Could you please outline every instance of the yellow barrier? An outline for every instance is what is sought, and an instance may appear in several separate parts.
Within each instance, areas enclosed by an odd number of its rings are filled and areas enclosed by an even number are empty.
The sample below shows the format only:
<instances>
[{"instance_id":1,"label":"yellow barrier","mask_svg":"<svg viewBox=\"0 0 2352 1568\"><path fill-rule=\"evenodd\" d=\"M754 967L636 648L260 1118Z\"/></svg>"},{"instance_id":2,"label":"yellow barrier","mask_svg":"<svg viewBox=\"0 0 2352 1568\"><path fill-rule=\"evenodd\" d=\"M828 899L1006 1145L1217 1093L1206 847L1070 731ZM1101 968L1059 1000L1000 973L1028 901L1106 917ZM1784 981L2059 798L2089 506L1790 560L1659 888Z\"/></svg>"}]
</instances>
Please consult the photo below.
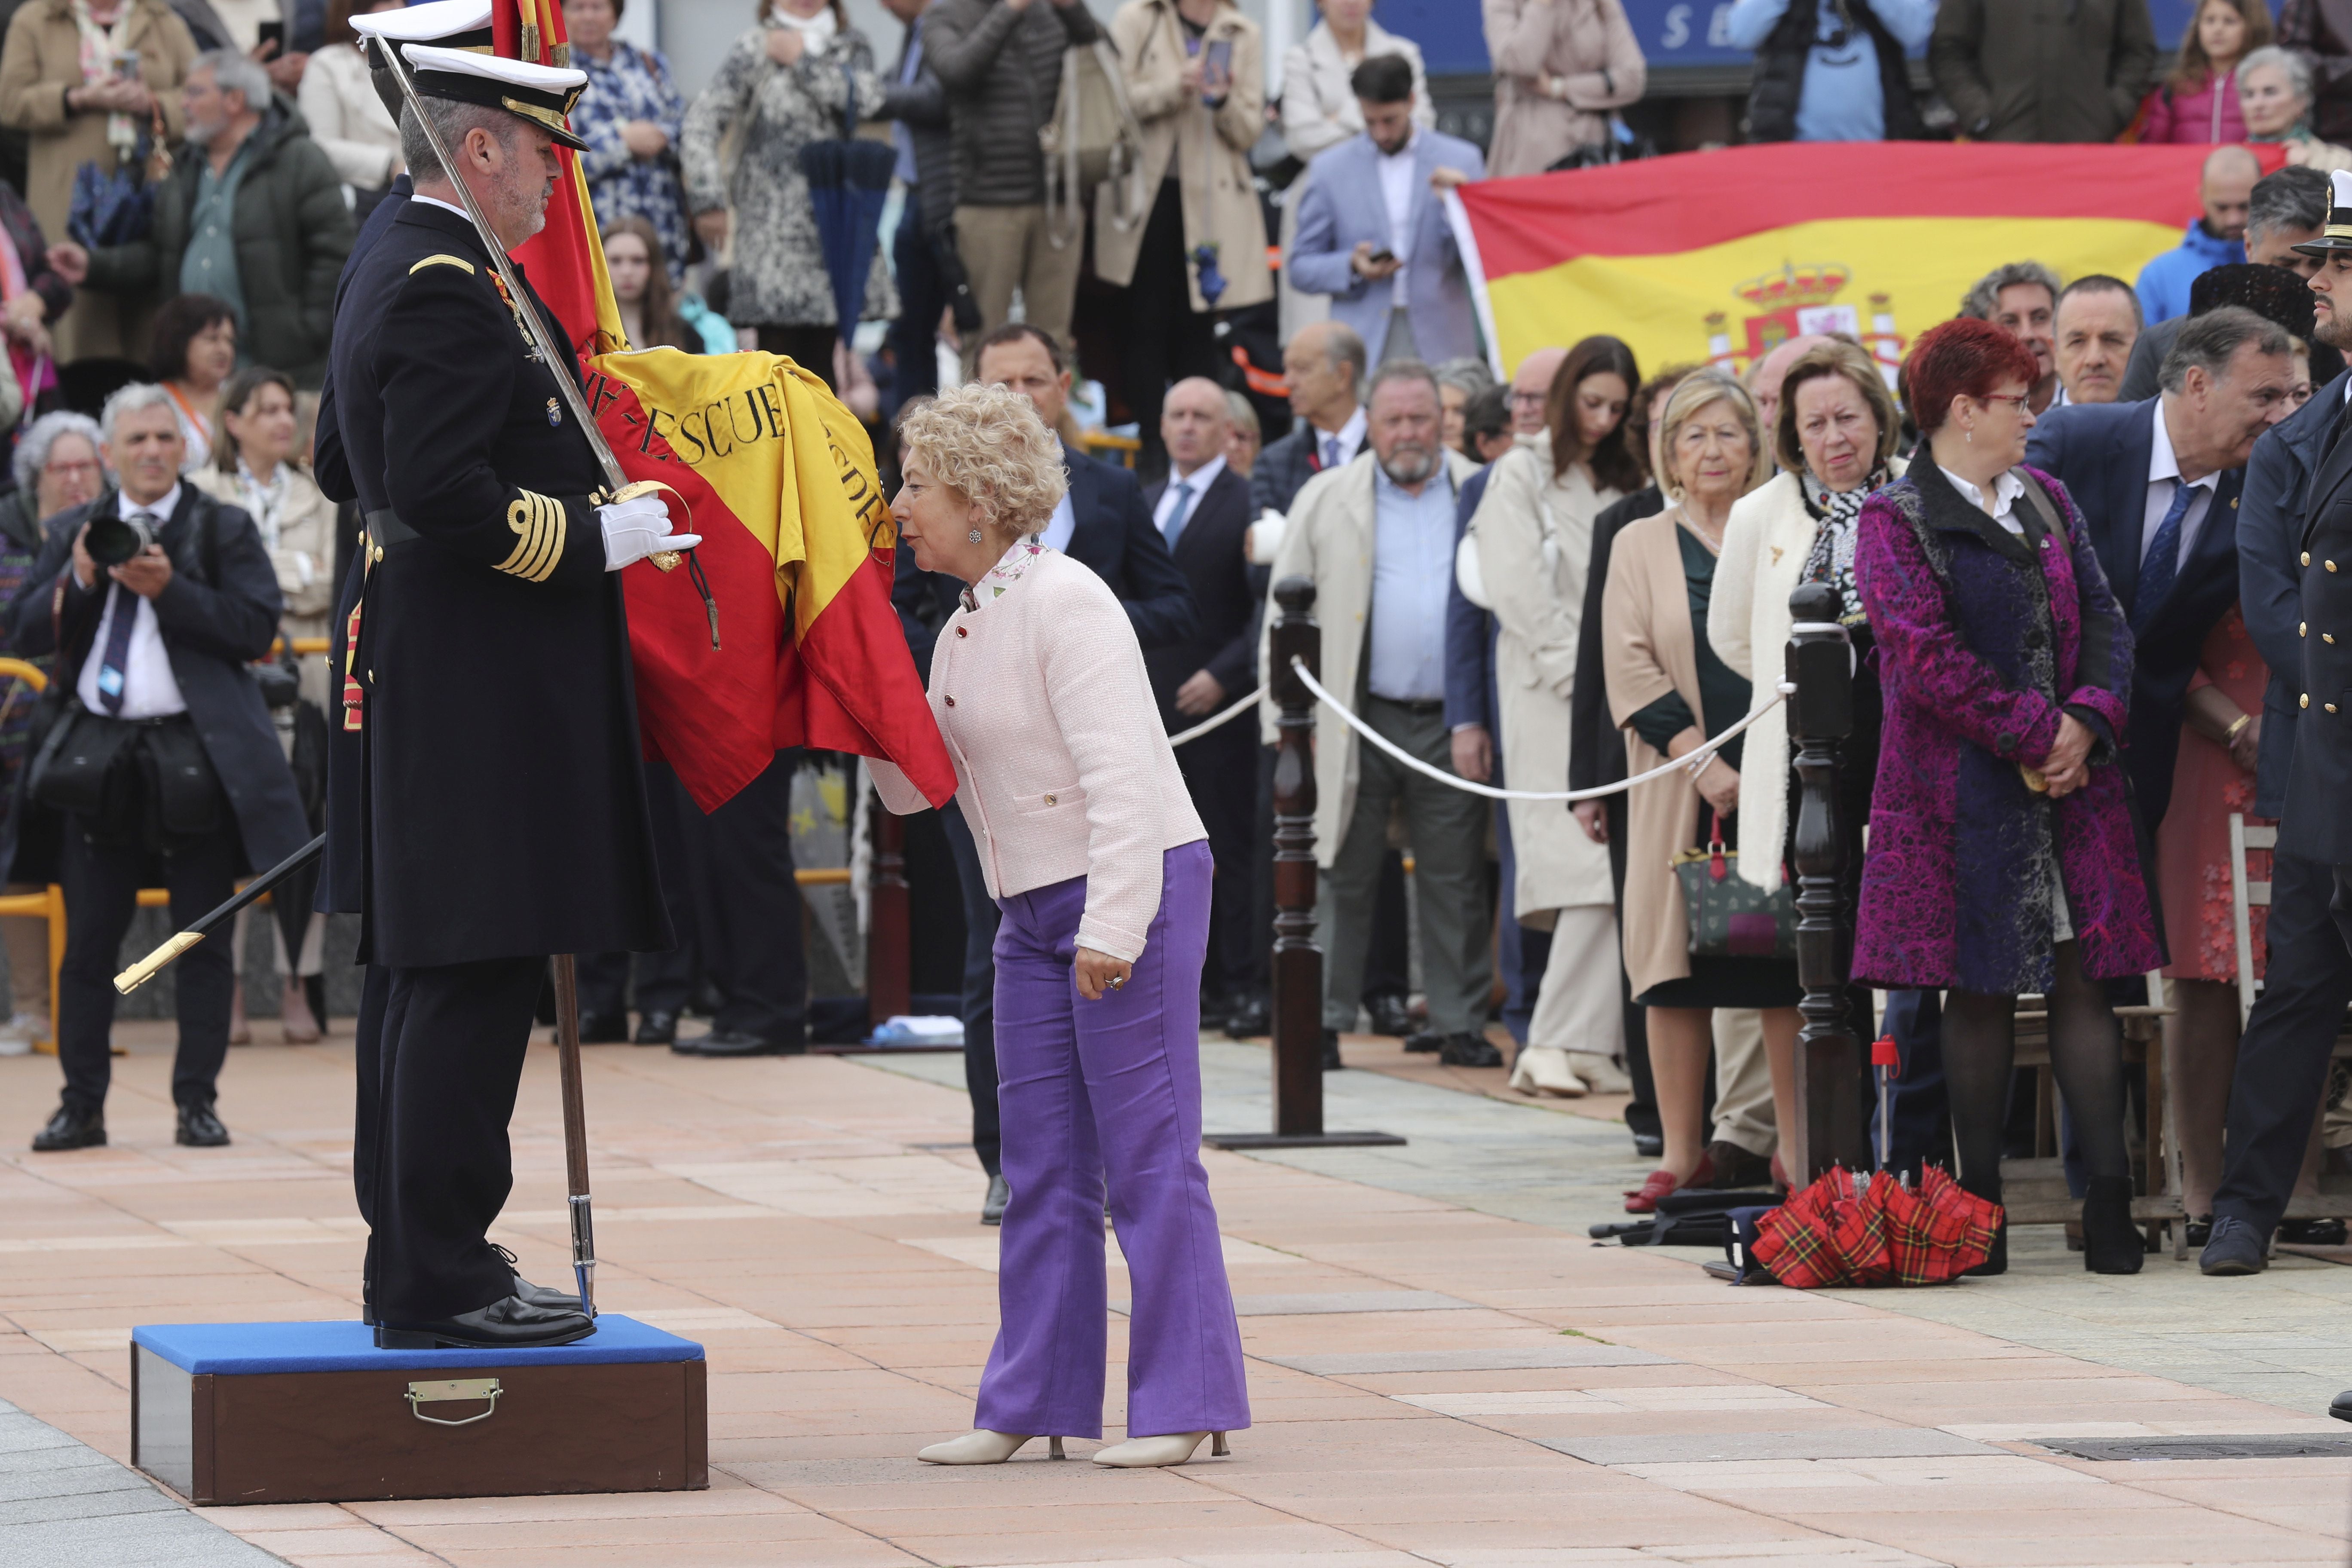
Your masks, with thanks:
<instances>
[{"instance_id":1,"label":"yellow barrier","mask_svg":"<svg viewBox=\"0 0 2352 1568\"><path fill-rule=\"evenodd\" d=\"M58 1024L58 983L66 941L66 911L62 888L52 883L42 892L0 895L0 918L13 917L40 919L47 922L50 997L48 1038L34 1043L37 1052L55 1056ZM851 872L846 868L819 868L795 870L795 881L800 886L845 886L851 882ZM135 897L138 908L169 908L169 889L159 888L141 889ZM19 666L31 679L39 679L41 672L17 660L0 658L0 678L19 672L10 667ZM266 893L255 907L269 903Z\"/></svg>"},{"instance_id":2,"label":"yellow barrier","mask_svg":"<svg viewBox=\"0 0 2352 1568\"><path fill-rule=\"evenodd\" d=\"M1080 444L1087 455L1130 468L1134 467L1141 444L1139 437L1112 435L1101 429L1086 431Z\"/></svg>"}]
</instances>

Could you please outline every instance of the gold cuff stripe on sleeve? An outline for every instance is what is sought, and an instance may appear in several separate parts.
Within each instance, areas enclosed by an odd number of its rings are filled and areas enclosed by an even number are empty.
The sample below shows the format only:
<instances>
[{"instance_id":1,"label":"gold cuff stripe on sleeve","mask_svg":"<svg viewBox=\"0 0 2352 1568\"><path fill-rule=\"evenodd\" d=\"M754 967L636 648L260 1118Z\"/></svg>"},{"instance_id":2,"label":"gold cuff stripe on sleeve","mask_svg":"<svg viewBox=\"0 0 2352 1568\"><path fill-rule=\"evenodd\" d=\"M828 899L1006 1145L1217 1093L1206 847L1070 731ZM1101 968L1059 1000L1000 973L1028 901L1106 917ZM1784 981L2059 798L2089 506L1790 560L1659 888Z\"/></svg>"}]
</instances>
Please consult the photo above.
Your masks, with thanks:
<instances>
[{"instance_id":1,"label":"gold cuff stripe on sleeve","mask_svg":"<svg viewBox=\"0 0 2352 1568\"><path fill-rule=\"evenodd\" d=\"M562 503L553 499L523 489L509 507L507 524L519 539L511 554L495 569L538 584L547 581L562 557L568 520Z\"/></svg>"},{"instance_id":2,"label":"gold cuff stripe on sleeve","mask_svg":"<svg viewBox=\"0 0 2352 1568\"><path fill-rule=\"evenodd\" d=\"M436 254L421 259L415 263L409 270L412 275L426 268L440 265L457 267L471 276L476 270L474 264L462 258L447 254Z\"/></svg>"}]
</instances>

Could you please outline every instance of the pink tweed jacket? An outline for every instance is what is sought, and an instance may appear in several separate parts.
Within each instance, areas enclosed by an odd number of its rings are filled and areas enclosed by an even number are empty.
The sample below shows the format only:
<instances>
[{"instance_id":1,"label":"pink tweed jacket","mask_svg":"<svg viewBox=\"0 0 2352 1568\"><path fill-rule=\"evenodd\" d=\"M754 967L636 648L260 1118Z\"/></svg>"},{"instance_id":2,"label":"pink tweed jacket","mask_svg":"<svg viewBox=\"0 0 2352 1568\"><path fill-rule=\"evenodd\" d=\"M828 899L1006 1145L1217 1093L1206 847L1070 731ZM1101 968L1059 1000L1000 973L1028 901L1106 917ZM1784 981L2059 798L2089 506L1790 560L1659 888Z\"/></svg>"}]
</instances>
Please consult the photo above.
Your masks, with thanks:
<instances>
[{"instance_id":1,"label":"pink tweed jacket","mask_svg":"<svg viewBox=\"0 0 2352 1568\"><path fill-rule=\"evenodd\" d=\"M1088 889L1076 943L1130 963L1140 956L1160 901L1164 851L1206 837L1160 720L1140 649L1125 609L1094 571L1050 549L1022 545L972 591L939 633L931 668L929 700L959 774L958 796L976 842L990 893L997 899L1085 876ZM923 796L894 764L876 760L869 764L884 805L902 816L927 808Z\"/></svg>"}]
</instances>

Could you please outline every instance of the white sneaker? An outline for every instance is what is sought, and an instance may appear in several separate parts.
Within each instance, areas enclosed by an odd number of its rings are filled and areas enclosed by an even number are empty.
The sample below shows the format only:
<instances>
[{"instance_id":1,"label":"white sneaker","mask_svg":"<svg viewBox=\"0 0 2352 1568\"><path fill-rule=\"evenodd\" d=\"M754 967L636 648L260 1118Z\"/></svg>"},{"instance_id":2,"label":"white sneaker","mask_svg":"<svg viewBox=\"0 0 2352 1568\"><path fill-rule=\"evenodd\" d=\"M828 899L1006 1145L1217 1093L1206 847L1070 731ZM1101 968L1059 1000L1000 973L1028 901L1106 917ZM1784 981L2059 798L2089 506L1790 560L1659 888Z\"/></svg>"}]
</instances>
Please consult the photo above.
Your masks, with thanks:
<instances>
[{"instance_id":1,"label":"white sneaker","mask_svg":"<svg viewBox=\"0 0 2352 1568\"><path fill-rule=\"evenodd\" d=\"M47 1020L42 1016L17 1014L0 1026L0 1057L13 1057L29 1054L36 1042L47 1035Z\"/></svg>"}]
</instances>

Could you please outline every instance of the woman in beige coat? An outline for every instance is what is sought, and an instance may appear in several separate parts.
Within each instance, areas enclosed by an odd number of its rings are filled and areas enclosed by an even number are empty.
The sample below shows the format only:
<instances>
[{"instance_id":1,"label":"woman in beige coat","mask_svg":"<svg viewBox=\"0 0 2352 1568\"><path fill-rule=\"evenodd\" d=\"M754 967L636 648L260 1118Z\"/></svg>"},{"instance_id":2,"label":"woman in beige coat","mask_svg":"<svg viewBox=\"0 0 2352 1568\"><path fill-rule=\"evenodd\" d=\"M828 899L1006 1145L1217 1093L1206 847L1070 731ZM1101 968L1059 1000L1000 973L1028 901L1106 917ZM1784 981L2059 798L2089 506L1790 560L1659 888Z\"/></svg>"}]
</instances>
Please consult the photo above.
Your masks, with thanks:
<instances>
[{"instance_id":1,"label":"woman in beige coat","mask_svg":"<svg viewBox=\"0 0 2352 1568\"><path fill-rule=\"evenodd\" d=\"M1660 486L1675 505L1627 527L1615 542L1602 602L1606 679L1612 716L1626 734L1628 772L1635 775L1685 756L1747 714L1749 683L1725 666L1705 636L1717 559L1733 504L1761 479L1765 466L1755 403L1735 379L1711 368L1692 374L1672 394L1662 426ZM1793 959L1692 955L1685 902L1672 862L1676 854L1707 842L1709 816L1720 822L1727 846L1738 847L1739 741L1737 737L1719 752L1629 792L1622 954L1635 1000L1645 1007L1649 1049L1664 1141L1664 1163L1627 1202L1628 1212L1645 1213L1678 1187L1712 1185L1716 1175L1705 1152L1704 1089L1716 1009L1760 1009L1779 1127L1794 1126L1793 1063L1801 992ZM1782 846L1752 838L1747 850L1778 865Z\"/></svg>"},{"instance_id":2,"label":"woman in beige coat","mask_svg":"<svg viewBox=\"0 0 2352 1568\"><path fill-rule=\"evenodd\" d=\"M1485 30L1496 82L1496 110L1486 169L1490 179L1540 173L1579 148L1605 142L1610 135L1608 111L1640 100L1644 89L1647 66L1619 0L1483 0Z\"/></svg>"},{"instance_id":3,"label":"woman in beige coat","mask_svg":"<svg viewBox=\"0 0 2352 1568\"><path fill-rule=\"evenodd\" d=\"M1150 450L1156 444L1165 387L1187 376L1218 374L1214 313L1262 303L1274 296L1265 226L1247 154L1265 128L1264 59L1260 30L1229 0L1129 0L1110 24L1130 102L1143 132L1137 176L1145 221L1123 224L1117 202L1097 197L1094 264L1101 280L1124 289L1120 337L1126 399Z\"/></svg>"},{"instance_id":4,"label":"woman in beige coat","mask_svg":"<svg viewBox=\"0 0 2352 1568\"><path fill-rule=\"evenodd\" d=\"M1555 789L1569 774L1571 702L1596 513L1643 485L1642 467L1630 439L1625 413L1640 377L1631 348L1614 337L1594 336L1572 347L1548 390L1547 428L1498 458L1472 521L1481 580L1499 628L1495 659L1504 780L1522 789ZM1520 925L1552 932L1549 958L1511 1082L1518 1089L1569 1097L1630 1087L1614 1062L1622 1050L1623 1011L1619 985L1618 936L1609 854L1559 802L1507 802L1517 874L1510 896Z\"/></svg>"},{"instance_id":5,"label":"woman in beige coat","mask_svg":"<svg viewBox=\"0 0 2352 1568\"><path fill-rule=\"evenodd\" d=\"M168 142L176 144L185 128L179 89L196 47L187 27L162 0L27 0L11 18L0 54L0 125L30 132L26 200L51 241L65 240L76 171L88 161L110 175L161 111ZM84 287L52 331L59 363L89 355L146 358L146 323L155 302ZM124 79L115 63L136 51L136 79Z\"/></svg>"}]
</instances>

